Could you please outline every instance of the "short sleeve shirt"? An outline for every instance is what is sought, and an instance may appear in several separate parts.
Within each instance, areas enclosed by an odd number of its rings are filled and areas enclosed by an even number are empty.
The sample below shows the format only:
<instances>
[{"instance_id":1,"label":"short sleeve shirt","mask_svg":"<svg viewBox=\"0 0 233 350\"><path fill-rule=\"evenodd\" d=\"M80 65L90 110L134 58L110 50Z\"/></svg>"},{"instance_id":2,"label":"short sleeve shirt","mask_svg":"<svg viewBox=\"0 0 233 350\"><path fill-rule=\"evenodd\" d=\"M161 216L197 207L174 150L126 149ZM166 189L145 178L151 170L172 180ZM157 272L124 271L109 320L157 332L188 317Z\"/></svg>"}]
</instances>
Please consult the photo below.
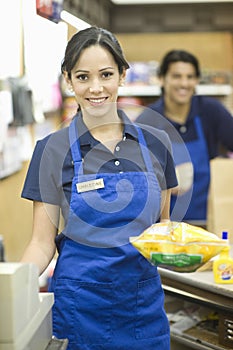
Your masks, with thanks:
<instances>
[{"instance_id":1,"label":"short sleeve shirt","mask_svg":"<svg viewBox=\"0 0 233 350\"><path fill-rule=\"evenodd\" d=\"M60 206L64 217L67 218L71 196L71 188L74 171L73 162L70 149L68 127L66 127L51 134L37 142L29 167L22 193L22 197L32 200L44 202ZM118 111L124 125L123 137L121 141L117 144L113 153L92 136L83 121L81 113L75 116L79 133L79 143L82 157L84 174L105 173L132 172L146 171L146 169L139 145L137 131L134 125L122 111ZM157 176L161 190L169 189L176 186L177 182L171 149L170 141L167 135L164 131L158 130L149 126L141 128L150 153L154 171Z\"/></svg>"}]
</instances>

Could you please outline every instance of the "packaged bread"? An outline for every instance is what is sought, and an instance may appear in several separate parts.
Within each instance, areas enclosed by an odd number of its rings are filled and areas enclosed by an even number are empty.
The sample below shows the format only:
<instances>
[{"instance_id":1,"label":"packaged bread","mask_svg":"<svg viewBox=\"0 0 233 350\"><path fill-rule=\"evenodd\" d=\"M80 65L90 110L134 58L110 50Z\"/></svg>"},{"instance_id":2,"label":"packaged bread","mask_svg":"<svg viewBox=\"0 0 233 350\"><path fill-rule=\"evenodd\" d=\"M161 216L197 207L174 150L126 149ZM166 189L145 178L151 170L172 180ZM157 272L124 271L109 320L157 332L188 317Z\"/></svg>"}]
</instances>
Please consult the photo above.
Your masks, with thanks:
<instances>
[{"instance_id":1,"label":"packaged bread","mask_svg":"<svg viewBox=\"0 0 233 350\"><path fill-rule=\"evenodd\" d=\"M154 265L170 269L171 270L179 272L191 272L195 271L203 265L213 257L219 254L226 246L226 242L218 237L218 236L200 227L195 226L182 222L168 221L154 224L148 228L138 236L134 237L130 237L130 243L149 261Z\"/></svg>"}]
</instances>

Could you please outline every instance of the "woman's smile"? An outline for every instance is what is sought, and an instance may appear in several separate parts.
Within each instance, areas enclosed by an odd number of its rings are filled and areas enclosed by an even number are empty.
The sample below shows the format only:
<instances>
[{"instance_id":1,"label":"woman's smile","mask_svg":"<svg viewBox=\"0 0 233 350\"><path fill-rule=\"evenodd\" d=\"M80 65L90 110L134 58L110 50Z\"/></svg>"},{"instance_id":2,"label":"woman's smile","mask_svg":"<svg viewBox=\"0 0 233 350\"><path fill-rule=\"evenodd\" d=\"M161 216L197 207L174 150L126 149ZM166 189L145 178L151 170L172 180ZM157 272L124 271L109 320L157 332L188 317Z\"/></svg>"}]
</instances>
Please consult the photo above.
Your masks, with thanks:
<instances>
[{"instance_id":1,"label":"woman's smile","mask_svg":"<svg viewBox=\"0 0 233 350\"><path fill-rule=\"evenodd\" d=\"M90 105L95 106L99 106L104 104L105 102L106 100L107 102L108 97L100 97L98 98L89 98L85 99L88 100L90 104Z\"/></svg>"},{"instance_id":2,"label":"woman's smile","mask_svg":"<svg viewBox=\"0 0 233 350\"><path fill-rule=\"evenodd\" d=\"M106 106L113 103L115 105L117 100L118 92L121 76L119 72L118 67L111 53L105 48L98 45L94 45L87 48L85 48L71 72L71 81L73 89L75 93L76 99L84 115L88 108L96 108Z\"/></svg>"}]
</instances>

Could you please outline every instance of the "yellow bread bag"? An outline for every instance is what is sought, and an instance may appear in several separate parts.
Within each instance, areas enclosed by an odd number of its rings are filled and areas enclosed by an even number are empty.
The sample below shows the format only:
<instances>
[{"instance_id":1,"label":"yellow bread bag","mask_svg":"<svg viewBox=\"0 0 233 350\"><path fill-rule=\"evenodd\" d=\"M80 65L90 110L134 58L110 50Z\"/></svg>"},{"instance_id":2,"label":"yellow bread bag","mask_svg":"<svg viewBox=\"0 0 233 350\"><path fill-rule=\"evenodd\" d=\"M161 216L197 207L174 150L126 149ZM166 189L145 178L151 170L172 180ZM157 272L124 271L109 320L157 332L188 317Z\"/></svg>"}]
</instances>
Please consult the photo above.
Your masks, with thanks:
<instances>
[{"instance_id":1,"label":"yellow bread bag","mask_svg":"<svg viewBox=\"0 0 233 350\"><path fill-rule=\"evenodd\" d=\"M130 243L147 259L154 265L164 267L177 272L193 272L203 265L213 257L219 254L226 246L226 242L215 235L202 228L182 222L177 222L168 221L154 224L145 230L138 236L134 237L130 237Z\"/></svg>"}]
</instances>

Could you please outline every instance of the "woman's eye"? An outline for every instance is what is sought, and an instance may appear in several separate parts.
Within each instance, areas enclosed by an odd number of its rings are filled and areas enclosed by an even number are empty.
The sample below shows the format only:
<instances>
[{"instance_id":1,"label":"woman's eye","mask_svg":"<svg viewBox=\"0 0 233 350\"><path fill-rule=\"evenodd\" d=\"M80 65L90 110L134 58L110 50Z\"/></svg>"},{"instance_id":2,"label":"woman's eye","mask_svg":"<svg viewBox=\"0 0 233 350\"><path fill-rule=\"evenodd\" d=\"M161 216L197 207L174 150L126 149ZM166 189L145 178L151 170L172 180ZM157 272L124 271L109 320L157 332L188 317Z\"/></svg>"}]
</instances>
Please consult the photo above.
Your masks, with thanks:
<instances>
[{"instance_id":1,"label":"woman's eye","mask_svg":"<svg viewBox=\"0 0 233 350\"><path fill-rule=\"evenodd\" d=\"M83 81L88 79L86 78L88 78L86 74L81 74L77 76L77 79Z\"/></svg>"},{"instance_id":2,"label":"woman's eye","mask_svg":"<svg viewBox=\"0 0 233 350\"><path fill-rule=\"evenodd\" d=\"M104 78L108 78L112 76L114 74L111 72L105 72L102 74Z\"/></svg>"}]
</instances>

